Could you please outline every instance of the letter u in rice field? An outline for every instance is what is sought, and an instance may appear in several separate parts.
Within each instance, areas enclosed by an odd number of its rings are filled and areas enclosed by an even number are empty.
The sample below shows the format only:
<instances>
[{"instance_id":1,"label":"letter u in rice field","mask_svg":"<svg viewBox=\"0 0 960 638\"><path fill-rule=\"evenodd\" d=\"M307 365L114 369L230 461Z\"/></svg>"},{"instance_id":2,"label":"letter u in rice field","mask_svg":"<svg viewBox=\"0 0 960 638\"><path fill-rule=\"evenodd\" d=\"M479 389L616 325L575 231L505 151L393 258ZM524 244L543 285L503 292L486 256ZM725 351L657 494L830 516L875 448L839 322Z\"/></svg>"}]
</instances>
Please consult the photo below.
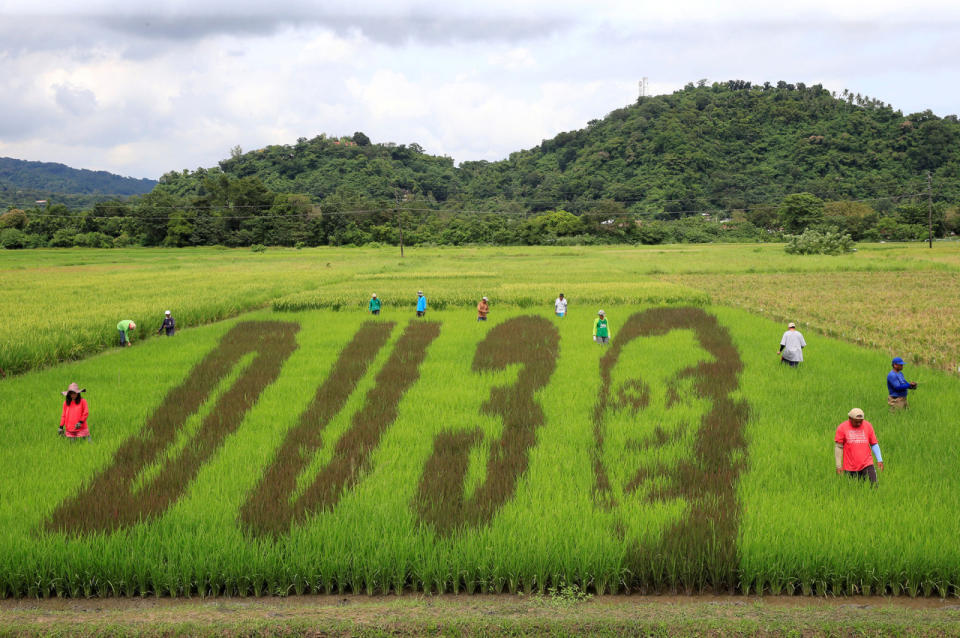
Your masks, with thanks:
<instances>
[{"instance_id":1,"label":"letter u in rice field","mask_svg":"<svg viewBox=\"0 0 960 638\"><path fill-rule=\"evenodd\" d=\"M736 569L736 539L739 511L735 490L745 453L744 429L748 413L747 403L730 398L738 386L743 364L727 330L701 308L655 308L629 317L613 345L600 361L601 388L594 410L596 496L600 506L610 512L615 532L627 543L629 568L643 582L643 573L657 560L668 561L694 582L685 586L724 588Z\"/></svg>"}]
</instances>

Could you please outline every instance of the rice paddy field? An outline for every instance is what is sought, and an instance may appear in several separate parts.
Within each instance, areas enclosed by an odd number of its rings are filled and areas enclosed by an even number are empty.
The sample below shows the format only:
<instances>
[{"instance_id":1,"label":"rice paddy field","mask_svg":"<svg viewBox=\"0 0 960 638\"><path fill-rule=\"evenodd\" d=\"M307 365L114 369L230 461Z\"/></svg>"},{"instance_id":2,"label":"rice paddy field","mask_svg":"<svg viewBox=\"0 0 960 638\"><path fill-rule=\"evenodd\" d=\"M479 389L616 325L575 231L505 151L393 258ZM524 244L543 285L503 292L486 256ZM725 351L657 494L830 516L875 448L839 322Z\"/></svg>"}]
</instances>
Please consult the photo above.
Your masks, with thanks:
<instances>
[{"instance_id":1,"label":"rice paddy field","mask_svg":"<svg viewBox=\"0 0 960 638\"><path fill-rule=\"evenodd\" d=\"M955 366L908 364L907 378L920 383L907 412L888 413L884 380L897 340L911 333L911 314L872 315L889 301L856 282L879 273L923 312L935 312L916 286L948 290L956 276L948 245L935 247L932 260L914 247L868 247L852 257L796 259L763 245L648 250L432 250L405 258L357 249L250 254L232 251L35 252L4 257L3 309L16 318L3 327L4 356L20 352L0 386L5 443L0 458L0 597L285 595L307 593L451 592L458 593L543 592L573 584L592 593L882 594L957 597L960 591L960 477L952 469L960 388ZM885 463L877 489L834 474L832 433L853 406L863 408L879 439ZM74 380L87 389L92 441L68 442L56 435L63 389ZM59 362L43 336L54 333L72 293L79 294L74 336L90 327L90 351L77 361ZM146 338L124 349L110 347L116 321L128 317L147 325L171 306L182 328L174 338ZM843 298L858 293L860 320L875 322L875 341L849 337L845 314L823 314L808 328L819 299ZM785 368L776 355L784 319L800 298L798 321L808 343L802 367ZM815 278L823 286L819 297L794 297L779 277ZM601 302L611 322L611 344L602 347L591 340L592 321ZM112 301L107 291L124 280L142 281L154 271L160 288L134 287ZM762 285L781 290L778 304L747 311ZM492 298L490 321L477 323L472 306L481 293ZM425 318L414 318L412 298L420 287L432 302ZM554 317L551 301L562 288L572 302L566 318ZM371 291L386 301L378 318L362 311ZM46 294L29 294L29 281L47 282Z\"/></svg>"}]
</instances>

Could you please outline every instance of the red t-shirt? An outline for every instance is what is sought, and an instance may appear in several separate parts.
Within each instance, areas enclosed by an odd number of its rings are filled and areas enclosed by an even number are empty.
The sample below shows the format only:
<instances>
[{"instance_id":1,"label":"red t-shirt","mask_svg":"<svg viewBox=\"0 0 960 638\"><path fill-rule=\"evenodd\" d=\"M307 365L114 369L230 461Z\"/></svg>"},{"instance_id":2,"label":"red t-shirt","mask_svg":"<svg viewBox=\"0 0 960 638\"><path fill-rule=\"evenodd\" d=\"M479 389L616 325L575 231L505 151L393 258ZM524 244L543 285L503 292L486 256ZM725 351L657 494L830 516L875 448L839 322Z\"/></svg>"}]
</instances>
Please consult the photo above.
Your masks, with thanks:
<instances>
[{"instance_id":1,"label":"red t-shirt","mask_svg":"<svg viewBox=\"0 0 960 638\"><path fill-rule=\"evenodd\" d=\"M860 427L854 427L848 419L839 425L836 431L835 442L843 445L843 470L848 471L859 471L873 464L871 446L878 443L873 427L869 422L864 420Z\"/></svg>"}]
</instances>

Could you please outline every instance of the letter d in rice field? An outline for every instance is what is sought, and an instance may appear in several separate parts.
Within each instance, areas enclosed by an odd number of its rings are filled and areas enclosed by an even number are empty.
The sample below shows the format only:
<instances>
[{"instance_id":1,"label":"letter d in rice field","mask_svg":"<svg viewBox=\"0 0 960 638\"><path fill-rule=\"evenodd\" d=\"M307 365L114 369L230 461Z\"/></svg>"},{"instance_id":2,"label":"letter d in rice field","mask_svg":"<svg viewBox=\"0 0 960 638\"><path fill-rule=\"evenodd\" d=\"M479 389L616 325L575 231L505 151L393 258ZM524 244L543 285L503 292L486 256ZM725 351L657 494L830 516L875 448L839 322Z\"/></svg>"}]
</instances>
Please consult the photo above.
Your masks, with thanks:
<instances>
[{"instance_id":1,"label":"letter d in rice field","mask_svg":"<svg viewBox=\"0 0 960 638\"><path fill-rule=\"evenodd\" d=\"M737 527L740 513L735 489L745 456L744 426L749 412L746 403L729 398L738 385L742 362L727 330L701 308L656 308L631 316L618 334L618 339L600 361L601 388L594 412L596 494L599 505L612 513L615 533L628 544L628 568L639 587L663 580L655 575L665 569L673 573L685 589L728 589L735 585Z\"/></svg>"}]
</instances>

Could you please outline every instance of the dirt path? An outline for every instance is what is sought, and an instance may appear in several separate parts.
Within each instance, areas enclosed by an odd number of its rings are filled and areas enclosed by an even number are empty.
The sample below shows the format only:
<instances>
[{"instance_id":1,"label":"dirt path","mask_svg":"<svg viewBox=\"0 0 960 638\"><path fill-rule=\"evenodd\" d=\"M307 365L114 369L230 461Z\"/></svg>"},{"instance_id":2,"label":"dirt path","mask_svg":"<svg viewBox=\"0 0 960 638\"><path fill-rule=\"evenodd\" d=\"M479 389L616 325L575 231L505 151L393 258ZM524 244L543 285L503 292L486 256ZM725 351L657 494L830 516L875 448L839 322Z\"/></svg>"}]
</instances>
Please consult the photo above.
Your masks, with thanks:
<instances>
[{"instance_id":1,"label":"dirt path","mask_svg":"<svg viewBox=\"0 0 960 638\"><path fill-rule=\"evenodd\" d=\"M837 598L709 596L605 596L579 601L561 597L493 595L431 596L412 594L401 596L372 597L356 595L273 598L14 600L0 601L0 635L302 635L533 635L537 634L676 635L911 635L960 636L960 599L947 600L869 597Z\"/></svg>"}]
</instances>

